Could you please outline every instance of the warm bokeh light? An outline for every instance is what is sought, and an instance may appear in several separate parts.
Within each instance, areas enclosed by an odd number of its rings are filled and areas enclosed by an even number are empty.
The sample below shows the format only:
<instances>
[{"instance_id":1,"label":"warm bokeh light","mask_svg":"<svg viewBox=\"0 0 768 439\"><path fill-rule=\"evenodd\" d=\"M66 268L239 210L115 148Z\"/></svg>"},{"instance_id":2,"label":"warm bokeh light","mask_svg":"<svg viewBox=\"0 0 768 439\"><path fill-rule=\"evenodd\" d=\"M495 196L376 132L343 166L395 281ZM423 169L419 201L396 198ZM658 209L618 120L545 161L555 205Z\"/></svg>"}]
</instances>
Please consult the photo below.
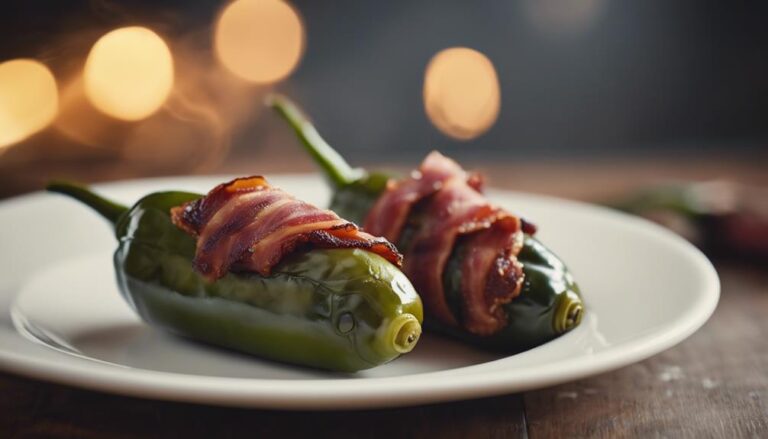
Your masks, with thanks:
<instances>
[{"instance_id":1,"label":"warm bokeh light","mask_svg":"<svg viewBox=\"0 0 768 439\"><path fill-rule=\"evenodd\" d=\"M141 27L126 27L109 32L98 40L89 53L84 70L84 82L86 95L93 105L108 115L125 120L134 121L148 117L162 106L170 93L174 80L173 58L167 45L154 31Z\"/></svg>"},{"instance_id":2,"label":"warm bokeh light","mask_svg":"<svg viewBox=\"0 0 768 439\"><path fill-rule=\"evenodd\" d=\"M221 14L215 30L214 43L217 56L224 66L240 78L257 83L272 83L284 78L294 70L301 58L304 46L304 31L303 24L297 12L288 4L280 0L236 0L225 8Z\"/></svg>"},{"instance_id":3,"label":"warm bokeh light","mask_svg":"<svg viewBox=\"0 0 768 439\"><path fill-rule=\"evenodd\" d=\"M117 149L117 145L134 127L135 123L128 124L123 121L110 116L99 110L92 104L85 94L85 89L82 74L60 81L59 114L54 122L54 126L56 130L70 140L78 144L105 150L112 149Z\"/></svg>"},{"instance_id":4,"label":"warm bokeh light","mask_svg":"<svg viewBox=\"0 0 768 439\"><path fill-rule=\"evenodd\" d=\"M47 67L38 61L27 59L18 59L0 63L0 148L18 142L43 129L54 119L58 108L58 92L55 78Z\"/></svg>"},{"instance_id":5,"label":"warm bokeh light","mask_svg":"<svg viewBox=\"0 0 768 439\"><path fill-rule=\"evenodd\" d=\"M423 96L426 113L434 125L445 134L460 140L467 140L477 137L489 129L497 119L500 108L500 86L494 66L486 56L476 50L460 47L441 50L430 60L425 73Z\"/></svg>"}]
</instances>

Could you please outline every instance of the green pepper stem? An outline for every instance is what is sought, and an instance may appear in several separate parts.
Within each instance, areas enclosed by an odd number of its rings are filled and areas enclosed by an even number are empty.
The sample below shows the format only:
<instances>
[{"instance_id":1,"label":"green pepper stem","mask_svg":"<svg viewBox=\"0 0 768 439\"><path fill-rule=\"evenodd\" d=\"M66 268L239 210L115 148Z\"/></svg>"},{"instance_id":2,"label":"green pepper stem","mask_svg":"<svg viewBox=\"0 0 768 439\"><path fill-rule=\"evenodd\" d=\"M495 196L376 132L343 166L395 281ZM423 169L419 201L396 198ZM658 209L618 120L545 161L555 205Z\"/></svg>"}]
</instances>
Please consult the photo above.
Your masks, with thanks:
<instances>
[{"instance_id":1,"label":"green pepper stem","mask_svg":"<svg viewBox=\"0 0 768 439\"><path fill-rule=\"evenodd\" d=\"M628 197L603 203L605 206L630 213L637 214L642 214L649 211L654 211L661 210L673 212L692 220L699 218L702 214L701 207L697 205L697 199L691 187L680 185L670 185L668 186L661 186L638 192Z\"/></svg>"},{"instance_id":2,"label":"green pepper stem","mask_svg":"<svg viewBox=\"0 0 768 439\"><path fill-rule=\"evenodd\" d=\"M91 191L88 187L75 183L59 181L53 181L48 184L46 188L47 191L63 194L69 196L85 204L93 209L114 225L123 213L129 209L125 206L121 205L102 197Z\"/></svg>"},{"instance_id":3,"label":"green pepper stem","mask_svg":"<svg viewBox=\"0 0 768 439\"><path fill-rule=\"evenodd\" d=\"M556 333L561 334L569 331L580 324L584 311L583 304L579 296L569 291L568 293L562 294L558 300L553 318L553 326Z\"/></svg>"},{"instance_id":4,"label":"green pepper stem","mask_svg":"<svg viewBox=\"0 0 768 439\"><path fill-rule=\"evenodd\" d=\"M334 149L322 138L313 125L298 107L298 106L285 96L274 94L267 97L266 103L278 113L294 130L306 150L320 167L334 186L343 187L357 180L360 176L361 172L352 168L335 149Z\"/></svg>"}]
</instances>

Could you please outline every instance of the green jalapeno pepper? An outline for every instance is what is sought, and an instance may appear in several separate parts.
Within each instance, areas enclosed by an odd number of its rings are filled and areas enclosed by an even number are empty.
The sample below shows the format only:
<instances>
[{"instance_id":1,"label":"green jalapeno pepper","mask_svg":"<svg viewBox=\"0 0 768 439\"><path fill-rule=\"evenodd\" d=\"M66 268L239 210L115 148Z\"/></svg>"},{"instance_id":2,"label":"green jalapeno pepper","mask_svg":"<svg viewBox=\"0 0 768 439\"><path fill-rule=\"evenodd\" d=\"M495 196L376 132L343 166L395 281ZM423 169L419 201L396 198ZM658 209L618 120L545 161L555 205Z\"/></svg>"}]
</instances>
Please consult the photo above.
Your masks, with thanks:
<instances>
[{"instance_id":1,"label":"green jalapeno pepper","mask_svg":"<svg viewBox=\"0 0 768 439\"><path fill-rule=\"evenodd\" d=\"M490 336L477 336L457 328L440 324L426 316L425 327L429 330L453 336L477 346L508 352L519 352L542 344L574 328L580 323L584 309L579 289L572 276L562 261L547 248L532 236L526 234L523 248L517 258L523 264L524 282L519 296L503 306L508 318L508 325L500 331ZM283 96L271 96L268 103L293 129L304 147L324 173L334 192L329 207L342 216L358 223L363 223L367 213L386 188L390 175L352 168L331 146L327 144L295 104ZM447 302L457 316L461 295L461 264L464 249L458 244L452 252L443 275L443 280ZM407 240L407 228L400 240ZM401 241L398 246L404 248Z\"/></svg>"},{"instance_id":2,"label":"green jalapeno pepper","mask_svg":"<svg viewBox=\"0 0 768 439\"><path fill-rule=\"evenodd\" d=\"M126 301L148 323L198 340L279 361L338 371L355 371L383 364L413 349L421 333L422 307L420 299L403 273L379 255L359 249L319 249L287 255L268 277L250 273L230 273L211 283L193 269L196 240L172 224L169 213L172 207L202 197L198 194L182 192L158 192L144 197L129 209L102 198L84 187L67 183L53 183L47 189L74 197L93 208L114 225L119 245L114 255L118 286Z\"/></svg>"}]
</instances>

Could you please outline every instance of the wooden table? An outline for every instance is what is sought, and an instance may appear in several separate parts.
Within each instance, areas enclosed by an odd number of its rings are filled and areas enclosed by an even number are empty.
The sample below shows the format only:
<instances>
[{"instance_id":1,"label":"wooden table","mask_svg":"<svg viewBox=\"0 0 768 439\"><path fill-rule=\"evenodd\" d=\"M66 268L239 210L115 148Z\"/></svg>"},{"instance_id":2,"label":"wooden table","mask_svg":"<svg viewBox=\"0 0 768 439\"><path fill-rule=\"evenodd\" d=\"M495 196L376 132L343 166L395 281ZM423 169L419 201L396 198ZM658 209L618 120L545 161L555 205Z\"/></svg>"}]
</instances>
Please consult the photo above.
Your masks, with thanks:
<instances>
[{"instance_id":1,"label":"wooden table","mask_svg":"<svg viewBox=\"0 0 768 439\"><path fill-rule=\"evenodd\" d=\"M531 437L768 437L768 270L757 265L749 266L734 262L715 261L722 281L722 300L710 321L698 332L680 345L652 358L619 370L560 386L501 397L426 406L381 410L342 412L289 412L225 408L146 400L103 394L0 373L0 437L115 438L232 437L432 437L436 438ZM651 160L604 164L532 164L511 176L505 168L487 167L495 185L580 199L592 199L662 178L701 178L726 177L755 184L768 184L766 173L758 163L667 161L663 166ZM251 164L232 164L218 171L237 173L254 171ZM258 161L261 173L287 169L285 165ZM289 169L309 169L309 164L299 159Z\"/></svg>"}]
</instances>

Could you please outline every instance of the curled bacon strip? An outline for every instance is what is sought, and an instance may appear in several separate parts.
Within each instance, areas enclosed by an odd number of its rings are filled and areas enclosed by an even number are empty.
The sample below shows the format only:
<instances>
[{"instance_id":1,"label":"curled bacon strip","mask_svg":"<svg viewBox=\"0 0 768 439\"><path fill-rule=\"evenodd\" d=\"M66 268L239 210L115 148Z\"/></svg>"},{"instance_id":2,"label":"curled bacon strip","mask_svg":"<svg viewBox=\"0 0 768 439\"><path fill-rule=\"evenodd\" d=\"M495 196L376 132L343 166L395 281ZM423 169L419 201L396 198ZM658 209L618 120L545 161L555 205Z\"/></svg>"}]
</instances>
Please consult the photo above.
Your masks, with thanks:
<instances>
[{"instance_id":1,"label":"curled bacon strip","mask_svg":"<svg viewBox=\"0 0 768 439\"><path fill-rule=\"evenodd\" d=\"M399 181L392 180L388 181L386 193L380 197L369 212L366 219L364 229L374 234L395 242L398 238L414 205L422 199L440 190L442 186L446 181L457 178L465 180L469 186L480 192L483 183L482 178L479 174L468 174L457 163L434 151L426 157L419 170L413 172L410 178Z\"/></svg>"},{"instance_id":2,"label":"curled bacon strip","mask_svg":"<svg viewBox=\"0 0 768 439\"><path fill-rule=\"evenodd\" d=\"M489 228L469 236L466 245L468 251L462 263L463 323L467 331L481 335L489 335L507 325L507 317L501 306L518 296L524 279L523 267L516 257L522 248L524 235L521 231L520 220L512 216L502 216Z\"/></svg>"},{"instance_id":3,"label":"curled bacon strip","mask_svg":"<svg viewBox=\"0 0 768 439\"><path fill-rule=\"evenodd\" d=\"M436 152L431 152L409 179L390 182L386 191L377 201L366 219L364 230L397 242L400 238L410 216L417 210L420 221L408 247L403 249L405 253L404 271L413 283L431 314L442 323L455 326L461 324L470 332L481 335L489 335L503 328L508 320L501 306L519 295L523 280L522 264L516 258L522 246L524 232L535 231L532 225L489 203L481 192L482 181L477 175L469 174L455 162ZM466 236L468 251L462 262L462 316L455 316L448 306L442 281L444 268L460 236Z\"/></svg>"},{"instance_id":4,"label":"curled bacon strip","mask_svg":"<svg viewBox=\"0 0 768 439\"><path fill-rule=\"evenodd\" d=\"M171 218L175 225L198 238L194 263L196 270L211 280L218 279L231 270L256 272L266 277L283 258L301 246L313 248L361 248L375 253L399 266L402 258L393 245L385 239L375 237L362 231L355 225L338 217L334 212L320 209L297 199L280 189L272 187L263 177L255 176L237 179L217 186L204 197L171 209Z\"/></svg>"}]
</instances>

